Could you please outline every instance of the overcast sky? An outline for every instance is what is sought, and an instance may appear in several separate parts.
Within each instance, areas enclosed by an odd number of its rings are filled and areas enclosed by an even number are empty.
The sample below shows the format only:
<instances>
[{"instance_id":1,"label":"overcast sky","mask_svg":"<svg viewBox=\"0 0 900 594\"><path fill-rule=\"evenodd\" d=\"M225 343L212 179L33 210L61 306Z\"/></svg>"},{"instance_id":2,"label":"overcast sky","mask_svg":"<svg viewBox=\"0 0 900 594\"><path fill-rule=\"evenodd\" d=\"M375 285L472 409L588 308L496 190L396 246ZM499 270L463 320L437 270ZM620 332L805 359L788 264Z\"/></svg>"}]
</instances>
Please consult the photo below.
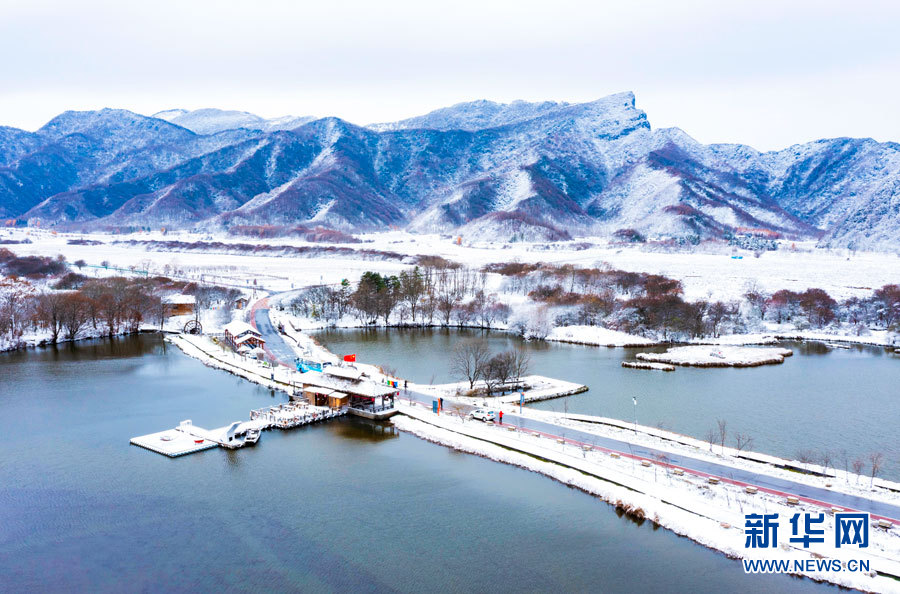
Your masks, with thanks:
<instances>
[{"instance_id":1,"label":"overcast sky","mask_svg":"<svg viewBox=\"0 0 900 594\"><path fill-rule=\"evenodd\" d=\"M503 2L460 0L450 2L323 0L311 3L261 0L96 1L0 0L0 123L33 130L63 110L121 107L149 115L163 109L212 107L247 110L266 117L285 115L335 115L359 124L396 120L469 99L586 101L631 89L654 127L678 126L702 142L739 142L770 150L826 136L867 136L900 142L900 2L711 1L633 0L578 2L555 0Z\"/></svg>"}]
</instances>

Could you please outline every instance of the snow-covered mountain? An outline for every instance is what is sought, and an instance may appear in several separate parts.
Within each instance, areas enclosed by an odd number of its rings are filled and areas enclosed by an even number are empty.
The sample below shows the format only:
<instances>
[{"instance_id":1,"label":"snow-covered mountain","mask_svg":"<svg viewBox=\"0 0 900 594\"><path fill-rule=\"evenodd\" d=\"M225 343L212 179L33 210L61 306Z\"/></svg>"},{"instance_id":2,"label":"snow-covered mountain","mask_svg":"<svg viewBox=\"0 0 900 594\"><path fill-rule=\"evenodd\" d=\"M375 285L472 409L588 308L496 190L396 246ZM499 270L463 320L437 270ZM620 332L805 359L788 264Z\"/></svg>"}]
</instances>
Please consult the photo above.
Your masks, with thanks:
<instances>
[{"instance_id":1,"label":"snow-covered mountain","mask_svg":"<svg viewBox=\"0 0 900 594\"><path fill-rule=\"evenodd\" d=\"M199 134L209 135L228 130L243 129L261 131L269 131L293 129L315 119L309 116L305 117L286 116L270 119L265 119L249 112L225 110L207 108L190 111L182 109L167 110L156 113L152 117L165 120Z\"/></svg>"},{"instance_id":2,"label":"snow-covered mountain","mask_svg":"<svg viewBox=\"0 0 900 594\"><path fill-rule=\"evenodd\" d=\"M266 120L245 112L171 110L148 117L121 110L65 112L34 133L0 127L0 218L39 219L46 225L101 227L130 225L222 227L237 224L280 224L311 223L347 229L373 229L391 225L418 231L457 231L475 236L556 239L570 235L635 236L694 239L725 236L744 229L766 229L790 238L819 238L828 245L897 250L900 227L900 145L864 139L828 139L764 153L742 145L702 145L677 128L653 129L629 92L584 104L468 102L396 123L360 127L337 118Z\"/></svg>"},{"instance_id":3,"label":"snow-covered mountain","mask_svg":"<svg viewBox=\"0 0 900 594\"><path fill-rule=\"evenodd\" d=\"M522 101L516 101L509 104L502 104L484 100L456 104L450 107L438 109L427 114L391 123L372 124L367 127L377 131L411 129L456 130L474 131L501 126L530 119L570 105L566 103L548 102L533 103Z\"/></svg>"}]
</instances>

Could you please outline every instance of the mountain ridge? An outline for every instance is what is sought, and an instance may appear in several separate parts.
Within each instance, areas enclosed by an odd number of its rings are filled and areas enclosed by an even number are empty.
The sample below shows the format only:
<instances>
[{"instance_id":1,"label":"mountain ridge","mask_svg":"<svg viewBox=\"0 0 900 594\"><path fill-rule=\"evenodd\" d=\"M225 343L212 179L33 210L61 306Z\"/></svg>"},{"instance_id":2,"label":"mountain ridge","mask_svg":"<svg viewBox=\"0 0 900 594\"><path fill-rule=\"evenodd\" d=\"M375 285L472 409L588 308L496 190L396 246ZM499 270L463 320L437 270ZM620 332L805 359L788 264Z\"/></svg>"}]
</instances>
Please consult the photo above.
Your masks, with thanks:
<instances>
[{"instance_id":1,"label":"mountain ridge","mask_svg":"<svg viewBox=\"0 0 900 594\"><path fill-rule=\"evenodd\" d=\"M628 91L584 103L470 101L390 124L359 126L338 118L263 118L244 112L217 110L168 110L153 117L117 109L62 113L35 132L0 127L0 216L65 227L180 226L215 228L239 224L321 224L351 231L401 226L414 231L465 231L477 236L560 237L564 234L609 236L629 230L643 236L692 241L755 229L798 239L819 239L823 245L895 250L900 233L900 144L853 138L823 139L765 153L741 144L701 144L678 128L655 129Z\"/></svg>"}]
</instances>

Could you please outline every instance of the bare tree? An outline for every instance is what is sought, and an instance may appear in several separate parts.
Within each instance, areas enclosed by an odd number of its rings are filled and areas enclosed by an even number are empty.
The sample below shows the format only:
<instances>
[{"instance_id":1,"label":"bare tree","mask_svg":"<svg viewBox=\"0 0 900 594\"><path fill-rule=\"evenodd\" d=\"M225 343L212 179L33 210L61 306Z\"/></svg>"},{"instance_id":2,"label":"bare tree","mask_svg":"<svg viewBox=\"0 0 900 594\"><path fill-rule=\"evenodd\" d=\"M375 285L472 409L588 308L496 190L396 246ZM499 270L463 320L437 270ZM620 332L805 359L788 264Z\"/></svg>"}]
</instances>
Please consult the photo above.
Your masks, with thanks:
<instances>
[{"instance_id":1,"label":"bare tree","mask_svg":"<svg viewBox=\"0 0 900 594\"><path fill-rule=\"evenodd\" d=\"M713 444L717 443L718 435L716 428L710 428L705 435L704 440L708 442L710 451L711 453L713 450Z\"/></svg>"},{"instance_id":2,"label":"bare tree","mask_svg":"<svg viewBox=\"0 0 900 594\"><path fill-rule=\"evenodd\" d=\"M815 454L810 450L803 449L797 452L796 456L799 462L800 462L806 466L813 464L815 460Z\"/></svg>"},{"instance_id":3,"label":"bare tree","mask_svg":"<svg viewBox=\"0 0 900 594\"><path fill-rule=\"evenodd\" d=\"M820 454L821 463L823 471L823 474L827 474L828 468L832 466L834 462L834 455L830 450L825 450Z\"/></svg>"},{"instance_id":4,"label":"bare tree","mask_svg":"<svg viewBox=\"0 0 900 594\"><path fill-rule=\"evenodd\" d=\"M670 458L665 454L660 452L653 455L659 465L663 466L664 470L665 470L667 479L671 477L669 476L670 468Z\"/></svg>"},{"instance_id":5,"label":"bare tree","mask_svg":"<svg viewBox=\"0 0 900 594\"><path fill-rule=\"evenodd\" d=\"M121 324L125 316L127 299L128 283L124 278L118 277L114 277L102 283L100 295L95 299L100 306L100 313L105 319L109 336L113 336L118 333Z\"/></svg>"},{"instance_id":6,"label":"bare tree","mask_svg":"<svg viewBox=\"0 0 900 594\"><path fill-rule=\"evenodd\" d=\"M514 369L515 351L506 351L495 355L488 360L484 375L486 387L489 395L491 395L495 389L499 388L502 395L504 387L514 373Z\"/></svg>"},{"instance_id":7,"label":"bare tree","mask_svg":"<svg viewBox=\"0 0 900 594\"><path fill-rule=\"evenodd\" d=\"M425 280L418 266L409 271L404 271L399 274L398 295L399 299L404 302L407 307L413 323L415 323L418 311L419 305L426 291Z\"/></svg>"},{"instance_id":8,"label":"bare tree","mask_svg":"<svg viewBox=\"0 0 900 594\"><path fill-rule=\"evenodd\" d=\"M859 477L865 465L862 459L857 458L853 461L852 466L853 471L856 476L856 484L860 483L859 482Z\"/></svg>"},{"instance_id":9,"label":"bare tree","mask_svg":"<svg viewBox=\"0 0 900 594\"><path fill-rule=\"evenodd\" d=\"M734 437L735 441L736 449L740 452L753 446L753 438L749 434L743 433L736 433Z\"/></svg>"},{"instance_id":10,"label":"bare tree","mask_svg":"<svg viewBox=\"0 0 900 594\"><path fill-rule=\"evenodd\" d=\"M874 480L882 467L883 463L883 454L879 452L875 452L870 454L869 453L870 471L871 473L870 488L874 486Z\"/></svg>"},{"instance_id":11,"label":"bare tree","mask_svg":"<svg viewBox=\"0 0 900 594\"><path fill-rule=\"evenodd\" d=\"M61 314L62 325L65 330L65 338L69 340L74 340L82 328L86 325L89 320L90 310L90 300L85 296L79 293L66 294L63 300Z\"/></svg>"},{"instance_id":12,"label":"bare tree","mask_svg":"<svg viewBox=\"0 0 900 594\"><path fill-rule=\"evenodd\" d=\"M27 324L32 318L34 311L34 300L32 296L33 288L19 281L0 278L0 336L7 335L13 342L20 338Z\"/></svg>"},{"instance_id":13,"label":"bare tree","mask_svg":"<svg viewBox=\"0 0 900 594\"><path fill-rule=\"evenodd\" d=\"M36 313L40 324L50 332L51 336L51 342L56 344L63 327L62 313L65 296L63 293L50 292L38 296Z\"/></svg>"},{"instance_id":14,"label":"bare tree","mask_svg":"<svg viewBox=\"0 0 900 594\"><path fill-rule=\"evenodd\" d=\"M514 356L513 365L513 376L517 385L518 385L522 377L528 374L531 361L530 355L526 349L522 348L518 348L513 351Z\"/></svg>"},{"instance_id":15,"label":"bare tree","mask_svg":"<svg viewBox=\"0 0 900 594\"><path fill-rule=\"evenodd\" d=\"M470 390L474 389L474 386L477 381L483 378L487 363L490 357L490 351L485 341L481 340L467 340L457 345L454 349L451 358L451 367L454 372L468 380L470 386Z\"/></svg>"},{"instance_id":16,"label":"bare tree","mask_svg":"<svg viewBox=\"0 0 900 594\"><path fill-rule=\"evenodd\" d=\"M719 443L722 449L722 453L724 456L724 448L727 435L727 421L724 419L717 419L717 423L718 437Z\"/></svg>"},{"instance_id":17,"label":"bare tree","mask_svg":"<svg viewBox=\"0 0 900 594\"><path fill-rule=\"evenodd\" d=\"M533 339L542 340L546 338L553 328L549 314L549 310L547 306L541 306L534 310L527 323L526 330L526 338Z\"/></svg>"},{"instance_id":18,"label":"bare tree","mask_svg":"<svg viewBox=\"0 0 900 594\"><path fill-rule=\"evenodd\" d=\"M839 453L841 461L843 462L843 466L845 471L845 479L848 484L849 482L850 466L848 453L845 449L841 449Z\"/></svg>"},{"instance_id":19,"label":"bare tree","mask_svg":"<svg viewBox=\"0 0 900 594\"><path fill-rule=\"evenodd\" d=\"M467 417L466 410L466 406L460 403L452 404L452 409L460 419L464 423Z\"/></svg>"}]
</instances>

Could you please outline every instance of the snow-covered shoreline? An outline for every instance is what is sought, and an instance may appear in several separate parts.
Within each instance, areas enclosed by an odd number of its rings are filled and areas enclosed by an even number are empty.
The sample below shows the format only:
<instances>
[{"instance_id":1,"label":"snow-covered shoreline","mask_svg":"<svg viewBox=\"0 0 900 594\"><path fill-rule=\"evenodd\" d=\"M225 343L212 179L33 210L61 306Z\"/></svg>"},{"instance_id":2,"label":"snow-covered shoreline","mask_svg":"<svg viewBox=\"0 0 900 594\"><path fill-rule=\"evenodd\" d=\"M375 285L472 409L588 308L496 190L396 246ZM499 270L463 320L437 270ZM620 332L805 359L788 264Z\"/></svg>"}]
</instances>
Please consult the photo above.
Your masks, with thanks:
<instances>
[{"instance_id":1,"label":"snow-covered shoreline","mask_svg":"<svg viewBox=\"0 0 900 594\"><path fill-rule=\"evenodd\" d=\"M80 333L75 339L59 338L56 343L51 342L48 335L31 334L25 335L16 342L0 339L0 353L19 351L41 348L56 347L88 341L111 338L122 338L139 334L172 333L177 333L177 330L161 329L157 326L143 326L137 331L121 331L111 336L107 332L99 330Z\"/></svg>"},{"instance_id":2,"label":"snow-covered shoreline","mask_svg":"<svg viewBox=\"0 0 900 594\"><path fill-rule=\"evenodd\" d=\"M395 417L393 423L399 428L427 440L456 449L537 472L596 496L639 520L648 519L661 526L733 558L773 558L764 551L743 548L743 514L759 509L761 513L781 512L785 518L798 509L764 493L751 494L738 486L722 483L713 487L698 479L671 473L661 464L639 465L619 457L555 442L523 431L511 431L473 421L465 423L451 415L434 415L421 407L402 405L402 411L406 416ZM863 555L854 554L852 558L869 558L878 571L892 575L900 575L900 539L894 530L875 534L880 541ZM843 573L797 572L809 578L867 591L891 592L898 590L892 578L873 573L876 575ZM809 551L783 546L773 555L784 559L831 558L836 552L813 548Z\"/></svg>"},{"instance_id":3,"label":"snow-covered shoreline","mask_svg":"<svg viewBox=\"0 0 900 594\"><path fill-rule=\"evenodd\" d=\"M762 365L777 364L783 363L785 358L790 356L794 353L789 349L770 347L718 346L689 345L669 348L665 353L636 353L636 358L645 362L682 366L703 367L753 367Z\"/></svg>"}]
</instances>

